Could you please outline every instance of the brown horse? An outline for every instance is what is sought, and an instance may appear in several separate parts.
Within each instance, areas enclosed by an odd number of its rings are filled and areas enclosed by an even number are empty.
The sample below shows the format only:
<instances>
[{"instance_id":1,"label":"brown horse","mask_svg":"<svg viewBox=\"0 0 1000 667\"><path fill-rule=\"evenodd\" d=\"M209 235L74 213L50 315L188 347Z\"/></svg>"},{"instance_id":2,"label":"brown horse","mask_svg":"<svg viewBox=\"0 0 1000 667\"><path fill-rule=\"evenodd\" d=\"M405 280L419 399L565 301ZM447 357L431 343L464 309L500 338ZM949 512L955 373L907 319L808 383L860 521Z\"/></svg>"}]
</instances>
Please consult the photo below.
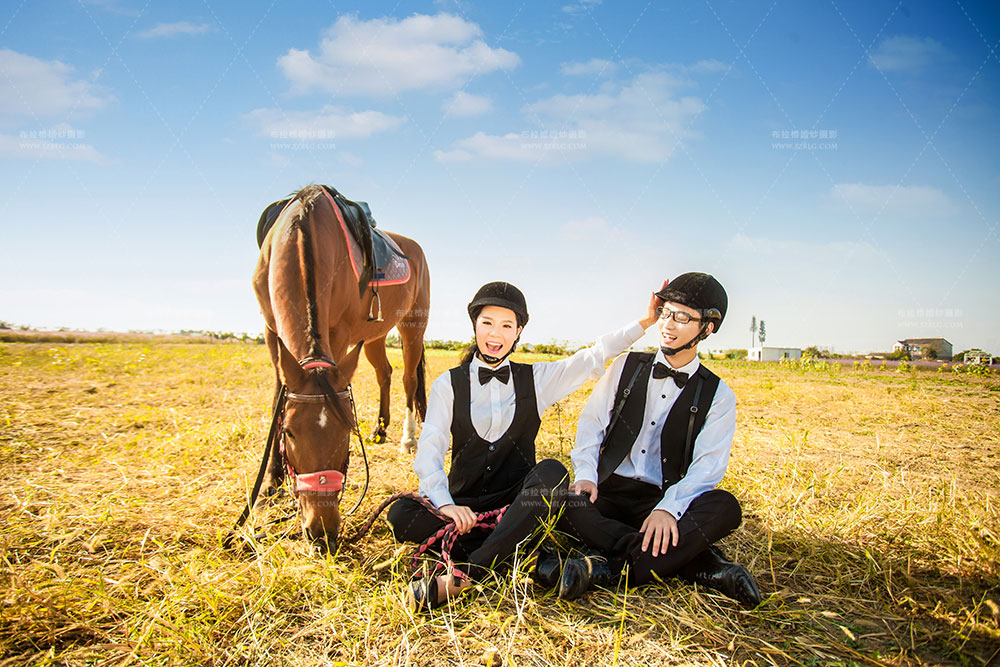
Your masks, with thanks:
<instances>
[{"instance_id":1,"label":"brown horse","mask_svg":"<svg viewBox=\"0 0 1000 667\"><path fill-rule=\"evenodd\" d=\"M283 411L284 457L275 438L265 488L275 490L283 481L286 468L294 475L303 529L308 537L333 543L340 527L339 488L327 485L327 473L346 472L350 437L355 427L353 409L346 391L358 362L361 347L374 368L380 388L378 437L390 422L389 391L392 368L386 356L385 338L395 325L403 346L406 416L399 450L409 452L416 443L416 416L423 420L426 410L423 343L429 308L429 274L422 248L409 238L390 233L410 262L410 277L402 284L381 286L377 289L384 321L371 321L373 291L369 286L359 297L359 283L351 263L349 242L333 200L322 186L310 185L299 191L283 209L263 241L253 283L266 325L265 337L277 377L274 409ZM288 388L284 406L278 405L281 386Z\"/></svg>"}]
</instances>

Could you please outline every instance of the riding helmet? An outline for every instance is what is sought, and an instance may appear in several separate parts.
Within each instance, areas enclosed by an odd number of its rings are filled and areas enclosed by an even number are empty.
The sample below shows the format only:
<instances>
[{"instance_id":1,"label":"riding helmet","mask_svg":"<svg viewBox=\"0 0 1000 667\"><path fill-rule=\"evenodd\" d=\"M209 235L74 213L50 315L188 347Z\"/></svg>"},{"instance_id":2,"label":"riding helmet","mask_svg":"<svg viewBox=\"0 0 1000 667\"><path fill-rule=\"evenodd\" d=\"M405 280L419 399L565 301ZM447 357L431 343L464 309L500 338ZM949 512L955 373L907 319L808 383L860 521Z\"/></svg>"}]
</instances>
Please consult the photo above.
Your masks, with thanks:
<instances>
[{"instance_id":1,"label":"riding helmet","mask_svg":"<svg viewBox=\"0 0 1000 667\"><path fill-rule=\"evenodd\" d=\"M674 302L700 311L704 320L716 323L713 331L718 332L727 310L728 300L726 292L722 285L711 275L698 272L690 272L679 275L670 282L667 287L656 293L657 296L669 302ZM717 310L718 316L709 311Z\"/></svg>"},{"instance_id":2,"label":"riding helmet","mask_svg":"<svg viewBox=\"0 0 1000 667\"><path fill-rule=\"evenodd\" d=\"M486 306L497 306L509 309L515 313L518 326L523 327L528 321L529 317L523 293L515 286L506 282L499 281L485 284L477 292L473 299L468 305L468 312L473 324L481 309Z\"/></svg>"}]
</instances>

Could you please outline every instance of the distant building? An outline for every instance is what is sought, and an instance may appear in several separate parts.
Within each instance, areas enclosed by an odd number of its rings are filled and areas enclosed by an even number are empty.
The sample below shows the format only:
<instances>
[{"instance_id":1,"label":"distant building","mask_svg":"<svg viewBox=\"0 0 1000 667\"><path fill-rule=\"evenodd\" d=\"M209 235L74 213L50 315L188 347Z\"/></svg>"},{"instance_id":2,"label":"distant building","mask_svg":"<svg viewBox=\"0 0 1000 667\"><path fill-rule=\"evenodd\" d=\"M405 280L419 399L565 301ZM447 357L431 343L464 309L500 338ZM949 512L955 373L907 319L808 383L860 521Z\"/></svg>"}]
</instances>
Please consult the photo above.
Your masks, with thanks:
<instances>
[{"instance_id":1,"label":"distant building","mask_svg":"<svg viewBox=\"0 0 1000 667\"><path fill-rule=\"evenodd\" d=\"M934 351L937 359L949 360L952 358L953 350L952 344L945 339L941 338L914 338L896 341L893 346L893 352L904 351L908 353L914 359L926 357L925 350L930 349Z\"/></svg>"},{"instance_id":2,"label":"distant building","mask_svg":"<svg viewBox=\"0 0 1000 667\"><path fill-rule=\"evenodd\" d=\"M992 356L988 353L980 349L973 349L965 352L963 359L963 363L967 365L990 365L992 362Z\"/></svg>"},{"instance_id":3,"label":"distant building","mask_svg":"<svg viewBox=\"0 0 1000 667\"><path fill-rule=\"evenodd\" d=\"M759 347L749 348L747 359L753 361L779 361L783 359L800 360L802 355L802 350L797 348Z\"/></svg>"}]
</instances>

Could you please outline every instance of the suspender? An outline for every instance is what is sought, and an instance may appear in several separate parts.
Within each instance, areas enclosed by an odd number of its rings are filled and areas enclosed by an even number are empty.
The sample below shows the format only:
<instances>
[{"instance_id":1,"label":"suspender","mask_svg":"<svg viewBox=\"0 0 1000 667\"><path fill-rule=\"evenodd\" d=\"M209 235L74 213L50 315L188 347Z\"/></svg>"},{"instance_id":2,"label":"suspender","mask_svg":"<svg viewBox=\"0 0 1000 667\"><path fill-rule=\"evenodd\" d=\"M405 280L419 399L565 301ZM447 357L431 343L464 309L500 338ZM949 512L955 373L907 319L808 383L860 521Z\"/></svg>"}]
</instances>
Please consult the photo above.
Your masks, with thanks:
<instances>
[{"instance_id":1,"label":"suspender","mask_svg":"<svg viewBox=\"0 0 1000 667\"><path fill-rule=\"evenodd\" d=\"M603 453L609 440L614 428L618 421L621 413L634 385L643 368L652 363L653 356L649 361L637 364L635 370L622 394L621 398L616 406L603 440L600 447L600 453Z\"/></svg>"},{"instance_id":2,"label":"suspender","mask_svg":"<svg viewBox=\"0 0 1000 667\"><path fill-rule=\"evenodd\" d=\"M695 426L697 414L699 411L699 401L704 381L700 373L696 373L697 381L693 402L690 408L690 414L685 444L685 449L684 470L690 465L693 455L693 445L695 433Z\"/></svg>"}]
</instances>

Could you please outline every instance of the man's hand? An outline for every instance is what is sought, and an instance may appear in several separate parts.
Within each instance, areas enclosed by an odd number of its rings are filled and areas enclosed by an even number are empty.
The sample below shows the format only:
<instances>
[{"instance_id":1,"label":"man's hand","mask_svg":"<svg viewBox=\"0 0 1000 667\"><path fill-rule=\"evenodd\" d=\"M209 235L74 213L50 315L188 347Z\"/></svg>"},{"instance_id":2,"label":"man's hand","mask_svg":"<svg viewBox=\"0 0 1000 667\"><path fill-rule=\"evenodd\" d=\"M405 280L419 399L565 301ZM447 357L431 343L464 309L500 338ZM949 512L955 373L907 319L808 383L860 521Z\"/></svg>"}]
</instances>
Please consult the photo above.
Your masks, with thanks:
<instances>
[{"instance_id":1,"label":"man's hand","mask_svg":"<svg viewBox=\"0 0 1000 667\"><path fill-rule=\"evenodd\" d=\"M598 495L598 487L593 481L582 480L571 483L569 487L570 492L581 495L588 495L592 503L596 502Z\"/></svg>"},{"instance_id":2,"label":"man's hand","mask_svg":"<svg viewBox=\"0 0 1000 667\"><path fill-rule=\"evenodd\" d=\"M659 316L657 310L664 305L665 301L661 298L656 296L656 291L651 294L646 316L640 320L641 326L646 329L653 325L657 320ZM664 280L663 284L658 291L661 291L666 288L669 282L668 280Z\"/></svg>"},{"instance_id":3,"label":"man's hand","mask_svg":"<svg viewBox=\"0 0 1000 667\"><path fill-rule=\"evenodd\" d=\"M476 514L467 506L461 506L450 504L438 508L441 513L446 515L454 521L456 525L456 529L459 534L466 534L475 526L477 519Z\"/></svg>"},{"instance_id":4,"label":"man's hand","mask_svg":"<svg viewBox=\"0 0 1000 667\"><path fill-rule=\"evenodd\" d=\"M651 544L652 548L651 554L655 556L666 554L669 546L677 546L679 535L676 519L672 514L664 510L657 509L652 511L642 524L640 531L644 536L641 549L644 553Z\"/></svg>"}]
</instances>

